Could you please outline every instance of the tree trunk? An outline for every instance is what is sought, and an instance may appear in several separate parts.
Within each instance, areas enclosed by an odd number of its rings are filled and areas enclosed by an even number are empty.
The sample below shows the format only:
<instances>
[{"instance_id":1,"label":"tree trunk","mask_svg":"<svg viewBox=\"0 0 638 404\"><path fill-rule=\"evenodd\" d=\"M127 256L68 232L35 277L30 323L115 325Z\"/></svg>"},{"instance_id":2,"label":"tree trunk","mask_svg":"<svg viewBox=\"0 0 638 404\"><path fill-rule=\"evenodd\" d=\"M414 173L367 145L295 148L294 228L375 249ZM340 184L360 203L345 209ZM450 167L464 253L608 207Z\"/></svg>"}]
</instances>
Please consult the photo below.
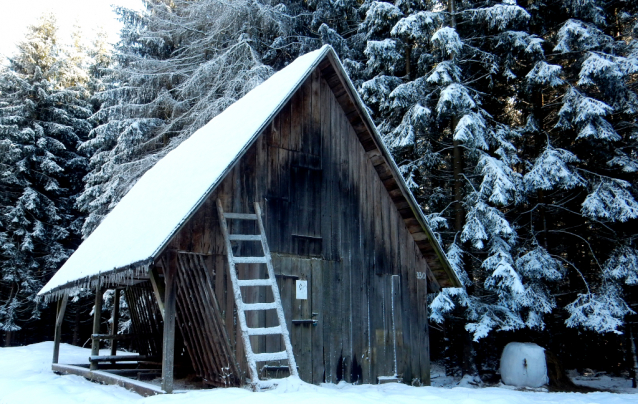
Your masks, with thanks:
<instances>
[{"instance_id":1,"label":"tree trunk","mask_svg":"<svg viewBox=\"0 0 638 404\"><path fill-rule=\"evenodd\" d=\"M75 346L79 346L80 344L79 336L80 332L80 308L78 307L75 312L73 328L73 332L72 343Z\"/></svg>"},{"instance_id":2,"label":"tree trunk","mask_svg":"<svg viewBox=\"0 0 638 404\"><path fill-rule=\"evenodd\" d=\"M474 342L472 338L472 334L464 329L463 334L464 341L463 342L463 352L462 371L463 375L478 376L478 370L476 364L476 352L474 346Z\"/></svg>"},{"instance_id":3,"label":"tree trunk","mask_svg":"<svg viewBox=\"0 0 638 404\"><path fill-rule=\"evenodd\" d=\"M631 371L632 381L632 387L637 389L638 385L638 359L637 357L635 341L633 333L633 328L631 323L628 324L629 333L630 345L632 357L632 367Z\"/></svg>"},{"instance_id":4,"label":"tree trunk","mask_svg":"<svg viewBox=\"0 0 638 404\"><path fill-rule=\"evenodd\" d=\"M532 95L533 111L533 116L537 123L540 133L536 142L535 143L535 152L538 156L545 145L545 139L542 138L544 133L544 120L543 111L544 99L542 91L534 91ZM539 217L543 235L542 240L543 246L547 251L548 245L548 231L546 214L545 199L543 190L537 190L537 196L539 205Z\"/></svg>"},{"instance_id":5,"label":"tree trunk","mask_svg":"<svg viewBox=\"0 0 638 404\"><path fill-rule=\"evenodd\" d=\"M538 200L539 205L540 203L539 212L540 218L543 234L543 245L546 250L548 249L548 232L546 214L545 201L544 194L543 190L538 190L537 192Z\"/></svg>"},{"instance_id":6,"label":"tree trunk","mask_svg":"<svg viewBox=\"0 0 638 404\"><path fill-rule=\"evenodd\" d=\"M462 232L464 223L465 214L462 202L463 198L463 151L458 141L453 141L453 167L454 189L455 211L455 229L457 233ZM453 119L452 126L452 130L453 132L459 120Z\"/></svg>"}]
</instances>

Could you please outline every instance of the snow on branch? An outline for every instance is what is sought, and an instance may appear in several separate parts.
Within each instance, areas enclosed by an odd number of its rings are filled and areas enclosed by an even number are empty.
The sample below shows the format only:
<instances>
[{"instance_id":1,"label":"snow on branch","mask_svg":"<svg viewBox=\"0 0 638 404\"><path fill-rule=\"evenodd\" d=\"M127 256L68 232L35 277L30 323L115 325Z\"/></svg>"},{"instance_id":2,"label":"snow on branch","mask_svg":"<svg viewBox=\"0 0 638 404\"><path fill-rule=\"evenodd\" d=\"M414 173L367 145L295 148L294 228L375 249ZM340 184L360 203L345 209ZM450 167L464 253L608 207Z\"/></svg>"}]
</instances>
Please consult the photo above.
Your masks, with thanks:
<instances>
[{"instance_id":1,"label":"snow on branch","mask_svg":"<svg viewBox=\"0 0 638 404\"><path fill-rule=\"evenodd\" d=\"M466 215L466 223L461 234L461 242L471 242L474 247L478 249L484 248L484 242L491 238L498 237L511 241L515 239L516 233L504 216L502 212L495 208L488 205L475 195L467 200L478 199L477 201L469 204L469 209Z\"/></svg>"},{"instance_id":2,"label":"snow on branch","mask_svg":"<svg viewBox=\"0 0 638 404\"><path fill-rule=\"evenodd\" d=\"M486 121L482 114L474 112L467 112L458 122L456 126L453 139L462 142L469 147L488 151L489 147L486 139L488 130Z\"/></svg>"},{"instance_id":3,"label":"snow on branch","mask_svg":"<svg viewBox=\"0 0 638 404\"><path fill-rule=\"evenodd\" d=\"M422 96L424 84L423 82L423 78L417 78L416 80L405 83L398 86L388 95L389 108L388 112L395 112L399 109L404 111L414 105ZM429 114L429 109L427 109Z\"/></svg>"},{"instance_id":4,"label":"snow on branch","mask_svg":"<svg viewBox=\"0 0 638 404\"><path fill-rule=\"evenodd\" d=\"M387 72L387 73L392 74L403 69L402 61L404 60L403 55L397 50L397 44L395 40L387 38L381 41L377 41L371 40L367 41L367 45L364 54L368 57L367 66L368 70L373 71Z\"/></svg>"},{"instance_id":5,"label":"snow on branch","mask_svg":"<svg viewBox=\"0 0 638 404\"><path fill-rule=\"evenodd\" d=\"M417 103L405 114L400 125L389 134L388 144L390 148L398 148L406 146L413 145L415 142L416 133L424 130L427 121L431 112L428 108L424 107Z\"/></svg>"},{"instance_id":6,"label":"snow on branch","mask_svg":"<svg viewBox=\"0 0 638 404\"><path fill-rule=\"evenodd\" d=\"M616 132L613 127L604 117L611 113L615 110L606 103L584 95L572 87L568 91L564 97L563 104L558 113L559 120L555 127L562 128L569 128L574 127L579 130L577 139L594 139L612 141L618 141L622 139Z\"/></svg>"},{"instance_id":7,"label":"snow on branch","mask_svg":"<svg viewBox=\"0 0 638 404\"><path fill-rule=\"evenodd\" d=\"M563 278L564 271L562 266L553 258L549 254L542 246L536 246L535 248L521 256L516 261L516 267L521 275L531 279L547 279L545 280L555 281Z\"/></svg>"},{"instance_id":8,"label":"snow on branch","mask_svg":"<svg viewBox=\"0 0 638 404\"><path fill-rule=\"evenodd\" d=\"M457 65L449 61L444 61L437 64L432 71L427 77L426 81L429 83L434 84L445 86L449 85L453 83L459 83L461 80L461 71Z\"/></svg>"},{"instance_id":9,"label":"snow on branch","mask_svg":"<svg viewBox=\"0 0 638 404\"><path fill-rule=\"evenodd\" d=\"M476 108L476 104L472 97L468 88L461 84L457 83L452 83L441 91L439 100L436 107L438 115L442 116L459 115L465 112L468 112L472 109Z\"/></svg>"},{"instance_id":10,"label":"snow on branch","mask_svg":"<svg viewBox=\"0 0 638 404\"><path fill-rule=\"evenodd\" d=\"M432 36L431 40L434 47L441 50L445 55L450 56L454 58L458 55L463 47L463 43L455 29L450 27L444 27L437 30Z\"/></svg>"},{"instance_id":11,"label":"snow on branch","mask_svg":"<svg viewBox=\"0 0 638 404\"><path fill-rule=\"evenodd\" d=\"M480 187L480 193L492 203L496 205L503 206L518 202L520 198L518 190L522 188L522 176L507 165L501 160L490 156L486 153L482 153L477 165L476 170L482 174L483 178Z\"/></svg>"},{"instance_id":12,"label":"snow on branch","mask_svg":"<svg viewBox=\"0 0 638 404\"><path fill-rule=\"evenodd\" d=\"M574 19L570 19L562 26L558 33L557 45L553 48L554 52L565 53L576 51L584 51L603 48L606 45L613 43L613 39L594 26L590 24Z\"/></svg>"},{"instance_id":13,"label":"snow on branch","mask_svg":"<svg viewBox=\"0 0 638 404\"><path fill-rule=\"evenodd\" d=\"M441 26L445 21L445 15L439 12L421 11L399 20L396 25L392 28L391 33L392 36L401 38L404 40L416 41L426 39L431 36L433 32Z\"/></svg>"},{"instance_id":14,"label":"snow on branch","mask_svg":"<svg viewBox=\"0 0 638 404\"><path fill-rule=\"evenodd\" d=\"M429 307L430 309L430 320L439 323L444 323L444 315L452 311L456 306L454 300L456 300L459 305L463 307L468 307L470 304L469 297L464 288L444 288L435 297Z\"/></svg>"},{"instance_id":15,"label":"snow on branch","mask_svg":"<svg viewBox=\"0 0 638 404\"><path fill-rule=\"evenodd\" d=\"M604 276L607 278L623 282L628 285L634 285L638 284L638 251L635 249L627 245L622 245L613 250L612 254L604 264L603 269Z\"/></svg>"},{"instance_id":16,"label":"snow on branch","mask_svg":"<svg viewBox=\"0 0 638 404\"><path fill-rule=\"evenodd\" d=\"M517 26L527 23L531 17L529 13L524 9L516 5L506 4L498 4L491 7L467 10L465 13L470 15L472 21L484 23L491 29L503 30L513 26Z\"/></svg>"},{"instance_id":17,"label":"snow on branch","mask_svg":"<svg viewBox=\"0 0 638 404\"><path fill-rule=\"evenodd\" d=\"M625 315L634 314L622 297L620 289L606 282L596 293L579 294L575 301L566 306L566 310L569 312L570 316L566 321L566 325L571 328L581 327L599 333L605 333L610 332L618 334L623 334L618 330L623 324L623 319Z\"/></svg>"},{"instance_id":18,"label":"snow on branch","mask_svg":"<svg viewBox=\"0 0 638 404\"><path fill-rule=\"evenodd\" d=\"M402 84L402 80L393 76L383 75L379 75L369 80L364 82L359 89L359 93L363 101L370 106L376 106L379 110L383 110L390 105L388 105L389 96L395 88Z\"/></svg>"},{"instance_id":19,"label":"snow on branch","mask_svg":"<svg viewBox=\"0 0 638 404\"><path fill-rule=\"evenodd\" d=\"M365 33L366 39L373 39L392 29L392 28L403 15L400 9L394 5L386 2L373 1L367 11L365 18L359 28L359 32Z\"/></svg>"},{"instance_id":20,"label":"snow on branch","mask_svg":"<svg viewBox=\"0 0 638 404\"><path fill-rule=\"evenodd\" d=\"M594 185L593 190L586 198L582 205L581 213L585 216L595 219L606 219L613 221L625 222L638 217L638 204L629 190L631 185L627 182L622 180L606 177L601 177L598 183Z\"/></svg>"},{"instance_id":21,"label":"snow on branch","mask_svg":"<svg viewBox=\"0 0 638 404\"><path fill-rule=\"evenodd\" d=\"M548 64L544 61L538 61L534 67L525 77L530 85L542 87L546 86L555 87L564 84L564 82L560 77L562 70L561 66Z\"/></svg>"},{"instance_id":22,"label":"snow on branch","mask_svg":"<svg viewBox=\"0 0 638 404\"><path fill-rule=\"evenodd\" d=\"M607 162L607 166L611 167L616 166L621 167L623 172L629 173L633 173L638 172L638 160L618 149L615 152L617 155Z\"/></svg>"},{"instance_id":23,"label":"snow on branch","mask_svg":"<svg viewBox=\"0 0 638 404\"><path fill-rule=\"evenodd\" d=\"M534 58L544 58L544 52L542 46L544 40L538 36L521 31L505 31L498 35L497 47L501 47L512 51L513 49L530 56Z\"/></svg>"},{"instance_id":24,"label":"snow on branch","mask_svg":"<svg viewBox=\"0 0 638 404\"><path fill-rule=\"evenodd\" d=\"M470 279L467 273L464 269L463 260L463 255L464 253L461 247L454 241L447 250L446 255L451 266L461 283L464 287L471 286L473 282Z\"/></svg>"},{"instance_id":25,"label":"snow on branch","mask_svg":"<svg viewBox=\"0 0 638 404\"><path fill-rule=\"evenodd\" d=\"M580 186L584 186L588 183L581 176L571 170L568 164L579 162L578 158L572 153L563 149L555 149L548 144L544 151L536 160L531 170L524 176L523 181L528 192L534 192L538 190L565 189L571 189Z\"/></svg>"}]
</instances>

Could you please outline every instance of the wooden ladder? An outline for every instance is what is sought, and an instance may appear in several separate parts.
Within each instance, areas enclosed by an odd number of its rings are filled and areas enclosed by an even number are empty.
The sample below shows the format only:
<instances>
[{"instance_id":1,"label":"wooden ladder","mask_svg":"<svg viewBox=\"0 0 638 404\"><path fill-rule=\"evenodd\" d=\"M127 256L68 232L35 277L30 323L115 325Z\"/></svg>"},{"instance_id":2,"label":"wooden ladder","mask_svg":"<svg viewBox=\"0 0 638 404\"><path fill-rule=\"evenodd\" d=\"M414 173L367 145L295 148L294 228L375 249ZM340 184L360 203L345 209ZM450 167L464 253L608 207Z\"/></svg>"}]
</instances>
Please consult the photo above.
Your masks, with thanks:
<instances>
[{"instance_id":1,"label":"wooden ladder","mask_svg":"<svg viewBox=\"0 0 638 404\"><path fill-rule=\"evenodd\" d=\"M261 216L261 210L258 203L254 202L255 214L237 213L225 213L219 198L217 204L220 224L225 241L230 273L237 311L237 315L241 329L252 387L256 391L273 387L275 383L271 380L260 380L256 363L281 360L287 360L290 376L298 376L297 368L281 302L280 295L275 276L270 252ZM264 336L267 335L282 335L286 351L265 353L254 353L249 336ZM245 311L261 311L276 309L279 326L260 328L248 328L246 321ZM265 286L270 287L274 298L274 302L244 303L240 287L258 287ZM231 241L260 241L263 249L264 256L247 257L238 257L233 255ZM236 264L267 264L267 279L238 279L236 268ZM254 235L240 234L229 234L227 219L244 220L257 220L259 234Z\"/></svg>"}]
</instances>

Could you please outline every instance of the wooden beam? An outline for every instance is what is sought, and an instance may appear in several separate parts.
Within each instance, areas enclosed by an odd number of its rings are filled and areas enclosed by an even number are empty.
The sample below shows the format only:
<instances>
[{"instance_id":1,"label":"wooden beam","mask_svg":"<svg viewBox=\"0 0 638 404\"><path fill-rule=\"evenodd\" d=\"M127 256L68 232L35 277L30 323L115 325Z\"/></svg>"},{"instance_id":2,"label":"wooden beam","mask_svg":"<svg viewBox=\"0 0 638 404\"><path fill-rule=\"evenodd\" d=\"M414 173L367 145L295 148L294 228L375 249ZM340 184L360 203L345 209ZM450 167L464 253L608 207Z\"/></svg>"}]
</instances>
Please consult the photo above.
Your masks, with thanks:
<instances>
[{"instance_id":1,"label":"wooden beam","mask_svg":"<svg viewBox=\"0 0 638 404\"><path fill-rule=\"evenodd\" d=\"M115 335L111 334L94 334L90 336L92 339L109 340L126 340L134 338L137 334L119 334Z\"/></svg>"},{"instance_id":2,"label":"wooden beam","mask_svg":"<svg viewBox=\"0 0 638 404\"><path fill-rule=\"evenodd\" d=\"M119 323L120 295L120 289L114 289L114 298L112 314L111 321L111 334L115 336L118 332L119 327ZM117 345L117 339L113 338L110 343L111 355L114 356L116 355Z\"/></svg>"},{"instance_id":3,"label":"wooden beam","mask_svg":"<svg viewBox=\"0 0 638 404\"><path fill-rule=\"evenodd\" d=\"M137 393L145 397L146 397L165 393L159 388L149 383L146 383L121 376L102 371L91 371L83 367L71 365L52 364L52 369L55 373L62 374L69 374L78 375L103 384L116 385L120 386Z\"/></svg>"},{"instance_id":4,"label":"wooden beam","mask_svg":"<svg viewBox=\"0 0 638 404\"><path fill-rule=\"evenodd\" d=\"M99 334L100 330L101 321L102 301L102 290L99 277L98 278L96 288L93 325L93 330L92 334ZM100 339L93 339L92 342L91 356L99 356ZM98 366L97 362L91 362L90 367L91 370L96 370Z\"/></svg>"},{"instance_id":5,"label":"wooden beam","mask_svg":"<svg viewBox=\"0 0 638 404\"><path fill-rule=\"evenodd\" d=\"M165 318L164 307L165 287L164 283L161 279L158 272L157 267L152 267L149 273L150 279L154 294L156 298L162 318Z\"/></svg>"},{"instance_id":6,"label":"wooden beam","mask_svg":"<svg viewBox=\"0 0 638 404\"><path fill-rule=\"evenodd\" d=\"M164 269L165 290L164 309L163 353L162 354L162 389L167 393L173 393L174 348L175 338L176 293L175 274L177 267L171 258Z\"/></svg>"},{"instance_id":7,"label":"wooden beam","mask_svg":"<svg viewBox=\"0 0 638 404\"><path fill-rule=\"evenodd\" d=\"M59 350L61 338L61 330L64 316L68 300L68 296L66 293L63 298L58 301L56 315L56 319L54 335L54 348L52 364L57 364L59 359Z\"/></svg>"},{"instance_id":8,"label":"wooden beam","mask_svg":"<svg viewBox=\"0 0 638 404\"><path fill-rule=\"evenodd\" d=\"M92 362L137 362L142 361L153 360L153 359L157 360L157 358L150 357L143 355L114 355L112 356L93 356L89 357L89 361Z\"/></svg>"}]
</instances>

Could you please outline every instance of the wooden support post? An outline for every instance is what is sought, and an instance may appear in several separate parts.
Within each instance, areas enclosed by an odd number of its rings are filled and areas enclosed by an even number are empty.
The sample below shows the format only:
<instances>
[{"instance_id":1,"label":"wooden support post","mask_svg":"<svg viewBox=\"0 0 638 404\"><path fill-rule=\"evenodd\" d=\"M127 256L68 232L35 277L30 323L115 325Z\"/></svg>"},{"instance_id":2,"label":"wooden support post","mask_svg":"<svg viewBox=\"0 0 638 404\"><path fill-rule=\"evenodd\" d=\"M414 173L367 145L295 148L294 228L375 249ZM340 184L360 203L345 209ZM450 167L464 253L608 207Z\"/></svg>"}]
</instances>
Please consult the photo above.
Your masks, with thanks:
<instances>
[{"instance_id":1,"label":"wooden support post","mask_svg":"<svg viewBox=\"0 0 638 404\"><path fill-rule=\"evenodd\" d=\"M58 301L56 313L56 320L54 334L54 347L52 363L57 365L59 358L59 350L61 338L61 330L64 316L68 300L68 296L66 293L63 298Z\"/></svg>"},{"instance_id":2,"label":"wooden support post","mask_svg":"<svg viewBox=\"0 0 638 404\"><path fill-rule=\"evenodd\" d=\"M176 289L175 278L177 267L173 259L171 258L164 269L165 292L164 307L163 353L162 362L162 389L167 393L173 393L173 383L175 331L176 299Z\"/></svg>"},{"instance_id":3,"label":"wooden support post","mask_svg":"<svg viewBox=\"0 0 638 404\"><path fill-rule=\"evenodd\" d=\"M94 312L93 330L93 334L99 334L100 332L101 319L102 303L102 290L99 278L96 286ZM91 356L99 356L100 339L92 339L92 345ZM98 366L97 362L91 362L90 366L90 370L97 370Z\"/></svg>"},{"instance_id":4,"label":"wooden support post","mask_svg":"<svg viewBox=\"0 0 638 404\"><path fill-rule=\"evenodd\" d=\"M120 289L115 288L114 293L114 298L112 314L111 321L111 334L115 336L118 332L119 327L120 293ZM117 348L117 343L115 338L113 338L110 343L111 352L111 356L115 356Z\"/></svg>"}]
</instances>

